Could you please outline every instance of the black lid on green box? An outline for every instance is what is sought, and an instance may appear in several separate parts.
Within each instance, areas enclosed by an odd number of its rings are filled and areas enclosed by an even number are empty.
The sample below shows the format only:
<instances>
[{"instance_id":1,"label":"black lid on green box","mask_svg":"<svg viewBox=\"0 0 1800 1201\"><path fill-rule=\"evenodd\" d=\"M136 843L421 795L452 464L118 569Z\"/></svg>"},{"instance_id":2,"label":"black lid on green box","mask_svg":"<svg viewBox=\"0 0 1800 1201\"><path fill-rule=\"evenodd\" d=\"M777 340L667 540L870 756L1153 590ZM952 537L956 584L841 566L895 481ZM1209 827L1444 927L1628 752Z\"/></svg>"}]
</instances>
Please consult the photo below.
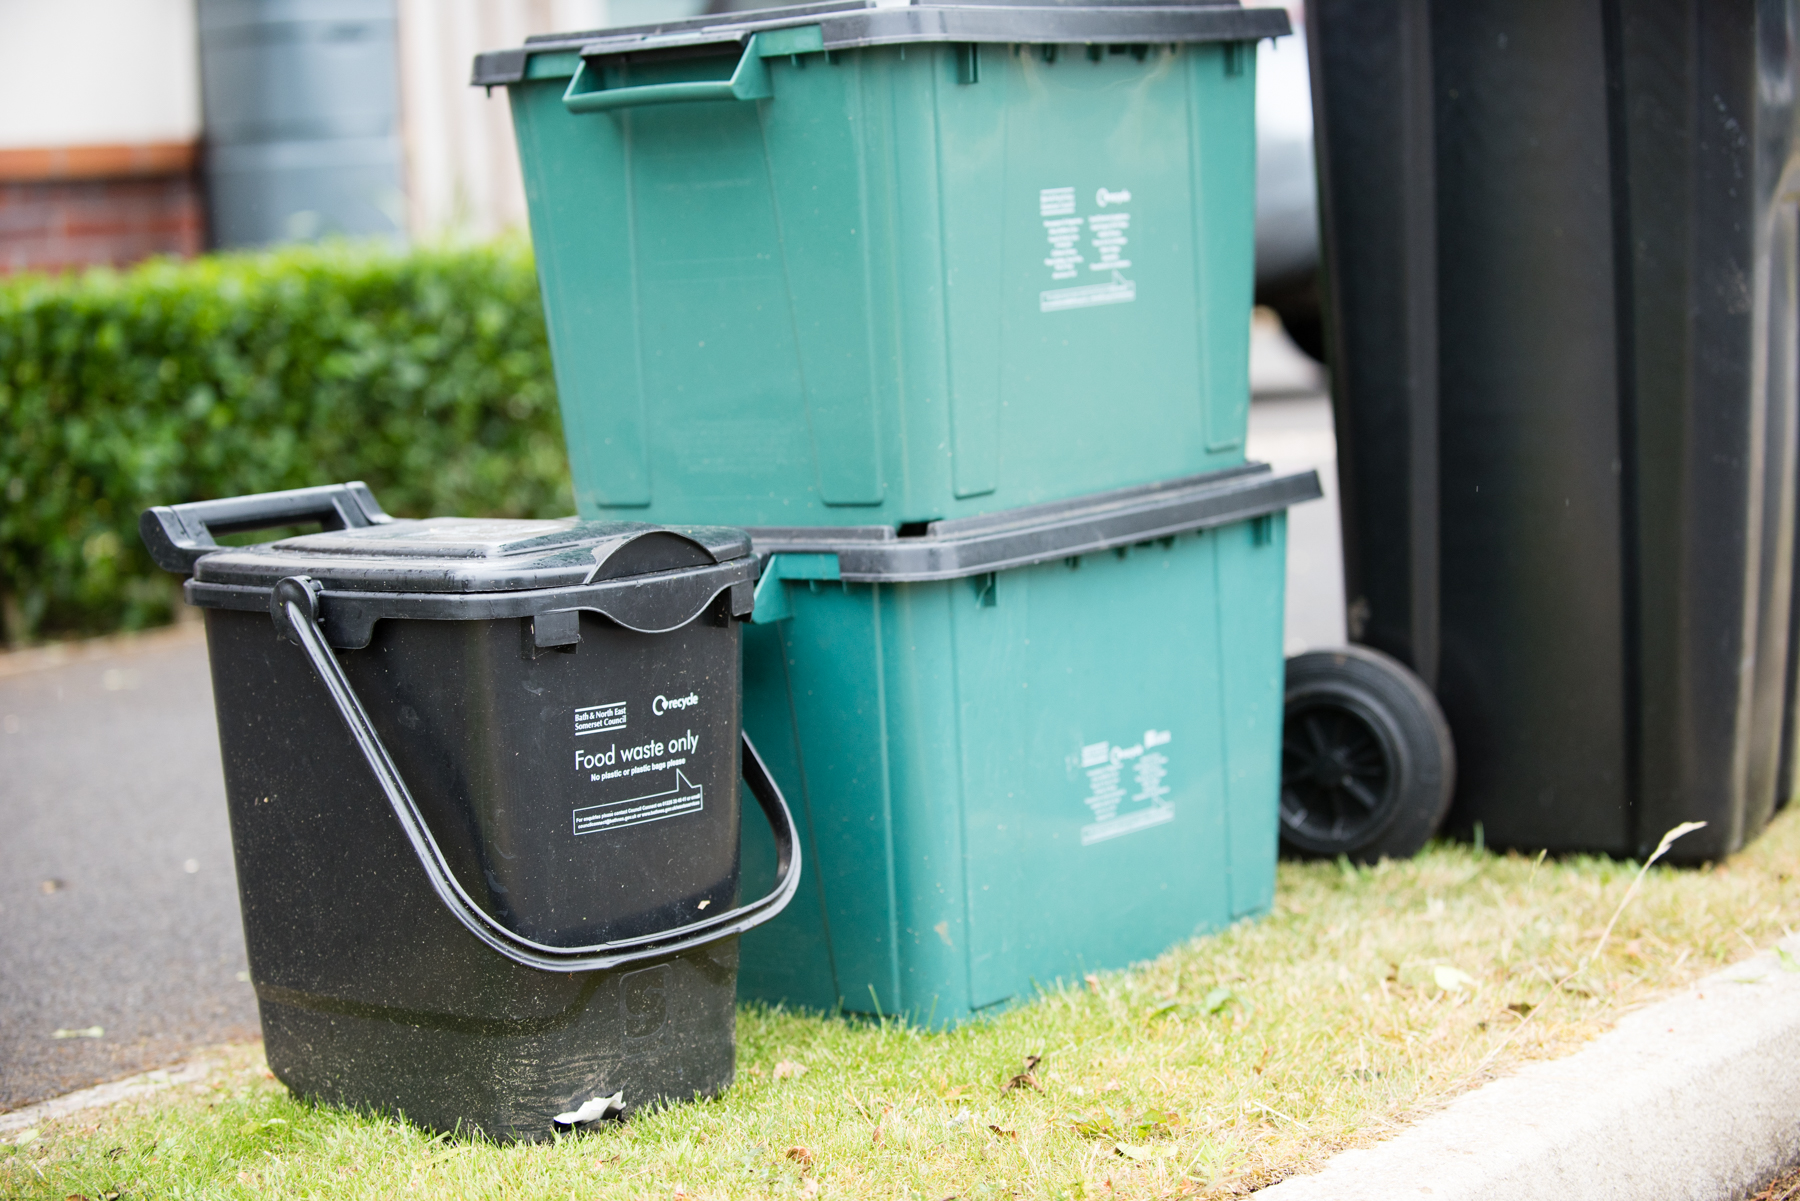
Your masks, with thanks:
<instances>
[{"instance_id":1,"label":"black lid on green box","mask_svg":"<svg viewBox=\"0 0 1800 1201\"><path fill-rule=\"evenodd\" d=\"M1085 0L1081 3L1038 3L1027 5L977 0L953 4L879 3L872 0L846 1L710 15L648 25L531 37L523 47L486 53L476 57L471 83L476 86L510 85L524 79L529 58L535 54L572 51L589 58L680 47L741 42L753 34L816 26L820 34L808 48L827 52L873 46L919 43L1078 44L1108 45L1254 41L1291 32L1286 11L1276 8L1245 8L1236 2L1139 4L1126 0Z\"/></svg>"}]
</instances>

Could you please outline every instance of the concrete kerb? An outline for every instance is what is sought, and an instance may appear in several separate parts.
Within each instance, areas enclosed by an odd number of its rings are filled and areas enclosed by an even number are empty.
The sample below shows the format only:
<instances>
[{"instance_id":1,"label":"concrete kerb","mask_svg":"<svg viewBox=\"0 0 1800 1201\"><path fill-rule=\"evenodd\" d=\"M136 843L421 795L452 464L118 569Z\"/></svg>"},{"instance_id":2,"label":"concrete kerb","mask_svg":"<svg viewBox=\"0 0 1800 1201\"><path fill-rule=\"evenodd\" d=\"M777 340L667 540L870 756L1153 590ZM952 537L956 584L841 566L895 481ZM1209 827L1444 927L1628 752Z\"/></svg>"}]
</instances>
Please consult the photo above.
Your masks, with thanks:
<instances>
[{"instance_id":1,"label":"concrete kerb","mask_svg":"<svg viewBox=\"0 0 1800 1201\"><path fill-rule=\"evenodd\" d=\"M124 1079L84 1089L6 1113L0 1113L0 1142L14 1141L41 1124L88 1109L112 1105L173 1086L204 1080L218 1065L218 1061L208 1058L199 1058L170 1068L154 1070Z\"/></svg>"},{"instance_id":2,"label":"concrete kerb","mask_svg":"<svg viewBox=\"0 0 1800 1201\"><path fill-rule=\"evenodd\" d=\"M1487 1084L1379 1145L1340 1153L1315 1174L1291 1178L1255 1194L1266 1201L1367 1201L1428 1198L1432 1201L1540 1201L1707 1201L1743 1198L1800 1157L1800 940L1789 938L1780 947L1709 976L1674 997L1628 1014L1616 1027L1573 1055L1527 1066L1515 1075Z\"/></svg>"}]
</instances>

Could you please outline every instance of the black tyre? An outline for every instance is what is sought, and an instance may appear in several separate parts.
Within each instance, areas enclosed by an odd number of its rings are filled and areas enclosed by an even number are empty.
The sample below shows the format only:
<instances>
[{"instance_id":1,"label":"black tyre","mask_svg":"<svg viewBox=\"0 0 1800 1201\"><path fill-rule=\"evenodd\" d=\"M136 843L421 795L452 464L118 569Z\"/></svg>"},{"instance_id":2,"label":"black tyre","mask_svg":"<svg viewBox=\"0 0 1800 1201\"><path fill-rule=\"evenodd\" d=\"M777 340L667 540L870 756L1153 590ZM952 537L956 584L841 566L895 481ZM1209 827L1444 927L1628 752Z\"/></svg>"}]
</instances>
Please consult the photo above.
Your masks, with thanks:
<instances>
[{"instance_id":1,"label":"black tyre","mask_svg":"<svg viewBox=\"0 0 1800 1201\"><path fill-rule=\"evenodd\" d=\"M1449 808L1456 774L1450 730L1434 697L1417 677L1392 657L1363 646L1302 654L1287 660L1280 805L1281 839L1285 850L1311 856L1345 856L1358 862L1411 857L1434 834Z\"/></svg>"},{"instance_id":2,"label":"black tyre","mask_svg":"<svg viewBox=\"0 0 1800 1201\"><path fill-rule=\"evenodd\" d=\"M1310 309L1296 307L1276 310L1284 328L1289 337L1301 351L1317 362L1323 364L1327 362L1326 342L1322 316L1316 307Z\"/></svg>"},{"instance_id":3,"label":"black tyre","mask_svg":"<svg viewBox=\"0 0 1800 1201\"><path fill-rule=\"evenodd\" d=\"M1327 362L1326 345L1318 273L1316 269L1306 271L1299 275L1259 281L1255 296L1256 303L1272 309L1277 315L1291 340L1308 356L1322 364Z\"/></svg>"}]
</instances>

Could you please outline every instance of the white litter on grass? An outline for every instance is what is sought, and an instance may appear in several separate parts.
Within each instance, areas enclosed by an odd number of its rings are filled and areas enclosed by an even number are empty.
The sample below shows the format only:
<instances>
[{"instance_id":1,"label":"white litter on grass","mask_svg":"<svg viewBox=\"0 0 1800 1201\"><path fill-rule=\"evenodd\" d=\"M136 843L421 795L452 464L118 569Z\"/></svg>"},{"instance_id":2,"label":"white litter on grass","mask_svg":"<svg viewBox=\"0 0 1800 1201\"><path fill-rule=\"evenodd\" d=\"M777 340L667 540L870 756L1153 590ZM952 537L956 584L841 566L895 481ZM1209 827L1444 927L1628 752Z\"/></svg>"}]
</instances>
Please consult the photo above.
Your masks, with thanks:
<instances>
[{"instance_id":1,"label":"white litter on grass","mask_svg":"<svg viewBox=\"0 0 1800 1201\"><path fill-rule=\"evenodd\" d=\"M606 1097L595 1097L584 1103L576 1110L556 1115L553 1120L558 1126L573 1126L591 1123L622 1112L624 1107L622 1090Z\"/></svg>"},{"instance_id":2,"label":"white litter on grass","mask_svg":"<svg viewBox=\"0 0 1800 1201\"><path fill-rule=\"evenodd\" d=\"M1475 988L1476 979L1464 971L1453 967L1441 965L1433 968L1434 981L1441 990L1453 993Z\"/></svg>"}]
</instances>

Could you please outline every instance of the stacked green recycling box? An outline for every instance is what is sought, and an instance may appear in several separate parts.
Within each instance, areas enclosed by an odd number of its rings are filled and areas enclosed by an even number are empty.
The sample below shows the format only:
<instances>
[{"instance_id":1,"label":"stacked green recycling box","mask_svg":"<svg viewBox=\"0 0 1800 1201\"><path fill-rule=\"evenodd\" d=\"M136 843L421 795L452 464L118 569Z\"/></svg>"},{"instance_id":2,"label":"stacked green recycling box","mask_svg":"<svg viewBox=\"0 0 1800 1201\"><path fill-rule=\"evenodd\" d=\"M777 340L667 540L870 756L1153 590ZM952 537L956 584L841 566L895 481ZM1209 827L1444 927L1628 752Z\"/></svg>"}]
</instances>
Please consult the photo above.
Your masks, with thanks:
<instances>
[{"instance_id":1,"label":"stacked green recycling box","mask_svg":"<svg viewBox=\"0 0 1800 1201\"><path fill-rule=\"evenodd\" d=\"M510 90L579 508L584 516L749 526L764 568L745 651L745 724L801 815L811 870L793 907L743 943L742 994L945 1023L1083 971L1123 964L1269 904L1275 854L1285 505L1318 494L1312 476L1281 478L1244 461L1254 205L1254 41L1287 31L1285 13L1226 5L1046 7L834 3L547 38L478 59L475 82ZM763 871L766 848L747 838L746 876Z\"/></svg>"}]
</instances>

